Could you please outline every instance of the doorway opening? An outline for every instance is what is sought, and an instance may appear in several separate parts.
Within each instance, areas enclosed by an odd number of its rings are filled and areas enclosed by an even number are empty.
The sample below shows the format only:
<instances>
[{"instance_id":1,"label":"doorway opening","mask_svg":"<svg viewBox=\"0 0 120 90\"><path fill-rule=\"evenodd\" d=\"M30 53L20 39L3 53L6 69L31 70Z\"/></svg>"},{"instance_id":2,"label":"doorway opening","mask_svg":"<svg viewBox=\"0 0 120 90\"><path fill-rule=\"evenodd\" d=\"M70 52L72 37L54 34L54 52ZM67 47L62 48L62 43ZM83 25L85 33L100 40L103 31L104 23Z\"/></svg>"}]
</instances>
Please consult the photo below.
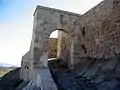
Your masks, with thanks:
<instances>
[{"instance_id":1,"label":"doorway opening","mask_svg":"<svg viewBox=\"0 0 120 90\"><path fill-rule=\"evenodd\" d=\"M56 30L52 32L49 37L48 42L48 48L47 53L48 51L48 57L49 59L48 60L58 59L62 61L61 62L64 64L67 64L70 56L70 47L69 38L68 34L64 31L60 30Z\"/></svg>"},{"instance_id":2,"label":"doorway opening","mask_svg":"<svg viewBox=\"0 0 120 90\"><path fill-rule=\"evenodd\" d=\"M48 57L49 59L52 58L50 59L57 58L57 54L58 46L58 30L54 31L50 34L48 41Z\"/></svg>"}]
</instances>

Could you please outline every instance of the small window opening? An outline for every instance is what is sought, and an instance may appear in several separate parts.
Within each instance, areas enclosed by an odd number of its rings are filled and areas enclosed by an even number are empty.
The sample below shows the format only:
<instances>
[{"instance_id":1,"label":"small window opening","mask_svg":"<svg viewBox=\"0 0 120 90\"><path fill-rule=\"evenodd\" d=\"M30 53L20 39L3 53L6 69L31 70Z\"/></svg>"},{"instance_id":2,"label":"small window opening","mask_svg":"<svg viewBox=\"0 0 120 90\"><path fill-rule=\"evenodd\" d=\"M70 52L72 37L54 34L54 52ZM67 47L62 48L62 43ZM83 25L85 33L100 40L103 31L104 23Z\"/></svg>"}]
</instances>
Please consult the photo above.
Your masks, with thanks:
<instances>
[{"instance_id":1,"label":"small window opening","mask_svg":"<svg viewBox=\"0 0 120 90\"><path fill-rule=\"evenodd\" d=\"M84 53L87 53L85 45L82 45L82 49L84 50Z\"/></svg>"},{"instance_id":2,"label":"small window opening","mask_svg":"<svg viewBox=\"0 0 120 90\"><path fill-rule=\"evenodd\" d=\"M82 32L83 38L85 35L85 27L83 27Z\"/></svg>"},{"instance_id":3,"label":"small window opening","mask_svg":"<svg viewBox=\"0 0 120 90\"><path fill-rule=\"evenodd\" d=\"M37 40L36 38L34 42L37 43L38 42L38 38Z\"/></svg>"},{"instance_id":4,"label":"small window opening","mask_svg":"<svg viewBox=\"0 0 120 90\"><path fill-rule=\"evenodd\" d=\"M60 15L60 22L63 23L63 15Z\"/></svg>"},{"instance_id":5,"label":"small window opening","mask_svg":"<svg viewBox=\"0 0 120 90\"><path fill-rule=\"evenodd\" d=\"M115 1L112 3L117 4L119 3L119 1Z\"/></svg>"}]
</instances>

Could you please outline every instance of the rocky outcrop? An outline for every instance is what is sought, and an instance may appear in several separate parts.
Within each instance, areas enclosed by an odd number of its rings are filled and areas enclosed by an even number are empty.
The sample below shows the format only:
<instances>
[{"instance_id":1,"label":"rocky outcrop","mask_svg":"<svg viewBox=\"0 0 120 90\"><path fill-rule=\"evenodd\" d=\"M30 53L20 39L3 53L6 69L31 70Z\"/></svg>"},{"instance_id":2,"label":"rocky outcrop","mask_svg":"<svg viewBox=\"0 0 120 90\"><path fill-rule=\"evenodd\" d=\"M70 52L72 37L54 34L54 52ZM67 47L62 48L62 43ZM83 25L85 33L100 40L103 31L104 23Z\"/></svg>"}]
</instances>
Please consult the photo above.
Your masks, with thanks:
<instances>
[{"instance_id":1,"label":"rocky outcrop","mask_svg":"<svg viewBox=\"0 0 120 90\"><path fill-rule=\"evenodd\" d=\"M30 81L24 81L21 79L20 78L20 68L18 68L16 69L11 71L3 76L0 81L0 90L41 90L41 87L36 85L34 82Z\"/></svg>"},{"instance_id":2,"label":"rocky outcrop","mask_svg":"<svg viewBox=\"0 0 120 90\"><path fill-rule=\"evenodd\" d=\"M0 90L16 90L16 88L24 81L20 79L20 68L18 68L16 69L11 71L3 76L0 81Z\"/></svg>"},{"instance_id":3,"label":"rocky outcrop","mask_svg":"<svg viewBox=\"0 0 120 90\"><path fill-rule=\"evenodd\" d=\"M83 58L81 59L81 63L79 63L79 67L78 65L74 70L70 70L66 68L60 68L58 62L53 61L49 61L49 65L51 72L53 75L53 77L56 82L58 86L59 90L91 90L120 90L120 55L117 55L117 56L105 59L103 58L98 59L96 58L92 58L86 57L88 58Z\"/></svg>"}]
</instances>

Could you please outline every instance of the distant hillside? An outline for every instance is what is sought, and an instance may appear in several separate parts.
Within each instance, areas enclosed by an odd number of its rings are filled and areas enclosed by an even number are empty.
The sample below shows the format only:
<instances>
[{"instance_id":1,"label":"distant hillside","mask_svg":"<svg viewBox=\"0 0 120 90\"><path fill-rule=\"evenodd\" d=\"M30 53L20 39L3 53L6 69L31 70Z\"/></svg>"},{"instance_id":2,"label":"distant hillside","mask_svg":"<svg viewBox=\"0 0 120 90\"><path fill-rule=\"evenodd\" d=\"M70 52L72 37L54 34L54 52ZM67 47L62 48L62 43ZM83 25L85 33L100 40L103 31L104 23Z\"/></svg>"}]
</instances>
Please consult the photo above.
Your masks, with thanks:
<instances>
[{"instance_id":1,"label":"distant hillside","mask_svg":"<svg viewBox=\"0 0 120 90\"><path fill-rule=\"evenodd\" d=\"M18 67L11 64L4 63L0 63L0 67Z\"/></svg>"},{"instance_id":2,"label":"distant hillside","mask_svg":"<svg viewBox=\"0 0 120 90\"><path fill-rule=\"evenodd\" d=\"M0 77L4 76L5 74L12 70L16 69L17 67L10 64L2 63L0 63Z\"/></svg>"}]
</instances>

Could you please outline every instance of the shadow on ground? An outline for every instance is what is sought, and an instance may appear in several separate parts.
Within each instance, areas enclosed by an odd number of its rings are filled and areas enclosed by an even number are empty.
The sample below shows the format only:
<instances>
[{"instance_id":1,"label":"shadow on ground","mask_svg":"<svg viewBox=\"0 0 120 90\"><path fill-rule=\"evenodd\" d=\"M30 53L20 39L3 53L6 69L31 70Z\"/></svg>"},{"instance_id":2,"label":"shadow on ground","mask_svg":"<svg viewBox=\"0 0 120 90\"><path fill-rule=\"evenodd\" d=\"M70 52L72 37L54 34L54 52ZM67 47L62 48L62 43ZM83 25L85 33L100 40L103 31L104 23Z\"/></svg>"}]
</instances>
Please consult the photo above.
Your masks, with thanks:
<instances>
[{"instance_id":1,"label":"shadow on ground","mask_svg":"<svg viewBox=\"0 0 120 90\"><path fill-rule=\"evenodd\" d=\"M58 90L120 90L120 56L115 56L117 57L107 58L109 59L99 58L101 59L86 57L88 58L82 58L80 64L79 62L79 66L75 67L75 69L74 70L70 70L66 67L65 67L66 65L61 66L60 60L52 60L48 62L48 65L50 69L52 75L56 84L57 84L58 88Z\"/></svg>"}]
</instances>

